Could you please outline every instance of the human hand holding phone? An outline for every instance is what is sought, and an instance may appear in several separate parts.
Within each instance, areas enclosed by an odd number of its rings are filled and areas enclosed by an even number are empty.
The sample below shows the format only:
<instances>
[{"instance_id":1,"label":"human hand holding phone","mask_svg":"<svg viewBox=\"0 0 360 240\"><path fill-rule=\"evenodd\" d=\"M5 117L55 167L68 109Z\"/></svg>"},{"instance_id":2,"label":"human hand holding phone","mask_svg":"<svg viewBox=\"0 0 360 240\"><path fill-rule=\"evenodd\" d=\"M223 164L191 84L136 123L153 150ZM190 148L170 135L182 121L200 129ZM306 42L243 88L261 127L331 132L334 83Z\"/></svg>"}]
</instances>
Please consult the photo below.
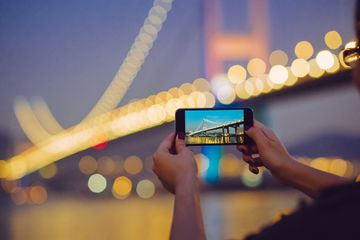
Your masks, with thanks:
<instances>
[{"instance_id":1,"label":"human hand holding phone","mask_svg":"<svg viewBox=\"0 0 360 240\"><path fill-rule=\"evenodd\" d=\"M288 152L285 147L273 131L257 121L255 121L254 126L246 131L246 133L250 138L254 140L255 144L251 146L237 145L237 149L243 153L243 160L249 164L249 170L256 174L259 172L258 167L261 166L265 166L277 178L284 183L294 187L314 198L318 196L324 189L334 186L347 183L347 179L325 172L319 170L303 164L295 160ZM252 154L258 154L260 157L253 158Z\"/></svg>"},{"instance_id":2,"label":"human hand holding phone","mask_svg":"<svg viewBox=\"0 0 360 240\"><path fill-rule=\"evenodd\" d=\"M287 164L291 163L294 160L290 155L282 143L273 131L258 121L254 120L254 126L244 132L256 143L253 145L237 145L237 149L243 153L243 160L249 164L249 170L256 174L259 172L258 167L264 166L268 169L273 173L277 173L279 171ZM259 157L253 157L255 153Z\"/></svg>"},{"instance_id":3,"label":"human hand holding phone","mask_svg":"<svg viewBox=\"0 0 360 240\"><path fill-rule=\"evenodd\" d=\"M192 151L185 146L185 141L177 136L176 138L175 133L171 133L165 138L156 151L153 156L153 170L160 180L165 188L170 192L174 194L181 188L192 187L197 184L197 168L193 153ZM175 153L173 147L175 145Z\"/></svg>"}]
</instances>

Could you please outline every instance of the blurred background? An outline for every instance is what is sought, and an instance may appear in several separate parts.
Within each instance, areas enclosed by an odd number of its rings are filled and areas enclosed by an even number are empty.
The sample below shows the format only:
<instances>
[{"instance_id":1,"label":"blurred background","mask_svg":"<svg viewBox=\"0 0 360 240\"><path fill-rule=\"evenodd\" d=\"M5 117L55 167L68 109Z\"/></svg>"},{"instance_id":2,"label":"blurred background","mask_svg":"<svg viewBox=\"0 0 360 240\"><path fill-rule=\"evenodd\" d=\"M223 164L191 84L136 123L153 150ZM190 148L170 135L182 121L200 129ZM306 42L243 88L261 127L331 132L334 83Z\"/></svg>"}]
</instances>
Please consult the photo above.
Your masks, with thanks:
<instances>
[{"instance_id":1,"label":"blurred background","mask_svg":"<svg viewBox=\"0 0 360 240\"><path fill-rule=\"evenodd\" d=\"M256 118L273 128L293 155L300 161L313 167L339 175L355 179L360 174L360 125L359 96L351 82L351 70L342 61L340 54L345 47L354 45L353 14L355 1L345 0L271 0L201 0L185 1L173 0L42 1L0 0L0 190L0 239L168 239L172 212L173 197L162 189L161 184L151 170L152 164L151 156L162 139L170 132L174 131L174 113L178 107L252 107ZM282 185L264 169L257 176L250 173L233 146L193 147L202 183L202 199L206 231L209 239L239 239L279 220L280 216L295 210L299 202L310 201L307 197Z\"/></svg>"}]
</instances>

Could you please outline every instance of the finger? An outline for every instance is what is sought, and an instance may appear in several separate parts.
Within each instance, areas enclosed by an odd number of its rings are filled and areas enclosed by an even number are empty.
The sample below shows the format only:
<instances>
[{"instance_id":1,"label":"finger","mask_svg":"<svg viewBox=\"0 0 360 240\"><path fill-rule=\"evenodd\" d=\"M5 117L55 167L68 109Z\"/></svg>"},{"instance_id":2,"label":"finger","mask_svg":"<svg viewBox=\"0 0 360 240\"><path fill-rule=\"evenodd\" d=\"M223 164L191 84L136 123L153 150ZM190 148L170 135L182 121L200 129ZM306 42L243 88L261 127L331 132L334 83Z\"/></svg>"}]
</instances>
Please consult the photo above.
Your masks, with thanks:
<instances>
[{"instance_id":1,"label":"finger","mask_svg":"<svg viewBox=\"0 0 360 240\"><path fill-rule=\"evenodd\" d=\"M259 173L259 169L258 168L251 165L249 165L249 169L252 173L257 174Z\"/></svg>"},{"instance_id":2,"label":"finger","mask_svg":"<svg viewBox=\"0 0 360 240\"><path fill-rule=\"evenodd\" d=\"M160 144L158 150L162 152L169 152L169 151L171 148L175 135L175 133L172 133L168 135Z\"/></svg>"},{"instance_id":3,"label":"finger","mask_svg":"<svg viewBox=\"0 0 360 240\"><path fill-rule=\"evenodd\" d=\"M260 157L255 157L255 159L252 155L252 160L254 164L252 165L258 167L264 166L262 161Z\"/></svg>"},{"instance_id":4,"label":"finger","mask_svg":"<svg viewBox=\"0 0 360 240\"><path fill-rule=\"evenodd\" d=\"M248 155L244 154L243 155L242 159L247 163L251 165L252 165L256 162L253 162L253 160L251 156L252 155Z\"/></svg>"},{"instance_id":5,"label":"finger","mask_svg":"<svg viewBox=\"0 0 360 240\"><path fill-rule=\"evenodd\" d=\"M256 120L254 122L254 126L260 128L268 138L272 140L276 140L277 138L276 134L269 128L262 123Z\"/></svg>"},{"instance_id":6,"label":"finger","mask_svg":"<svg viewBox=\"0 0 360 240\"><path fill-rule=\"evenodd\" d=\"M181 152L182 150L186 148L185 140L180 138L178 135L176 138L176 149L177 153Z\"/></svg>"},{"instance_id":7,"label":"finger","mask_svg":"<svg viewBox=\"0 0 360 240\"><path fill-rule=\"evenodd\" d=\"M246 154L250 154L251 152L249 147L245 145L236 145L236 148L241 152Z\"/></svg>"},{"instance_id":8,"label":"finger","mask_svg":"<svg viewBox=\"0 0 360 240\"><path fill-rule=\"evenodd\" d=\"M255 127L252 127L248 130L246 132L247 135L254 140L258 148L260 148L265 147L268 142L267 138L264 134L262 130L260 128L253 126Z\"/></svg>"}]
</instances>

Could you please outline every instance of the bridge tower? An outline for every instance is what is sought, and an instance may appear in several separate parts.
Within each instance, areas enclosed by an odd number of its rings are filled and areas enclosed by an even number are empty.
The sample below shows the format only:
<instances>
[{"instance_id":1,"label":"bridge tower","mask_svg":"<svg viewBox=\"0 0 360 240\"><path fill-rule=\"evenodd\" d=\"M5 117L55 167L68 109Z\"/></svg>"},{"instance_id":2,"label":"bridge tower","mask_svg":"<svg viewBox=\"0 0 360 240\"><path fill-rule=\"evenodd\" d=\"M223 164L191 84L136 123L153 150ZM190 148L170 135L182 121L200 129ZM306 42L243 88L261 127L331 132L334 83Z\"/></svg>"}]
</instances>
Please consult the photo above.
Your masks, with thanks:
<instances>
[{"instance_id":1,"label":"bridge tower","mask_svg":"<svg viewBox=\"0 0 360 240\"><path fill-rule=\"evenodd\" d=\"M204 0L204 21L205 43L205 70L207 79L211 79L214 75L225 72L224 66L226 61L231 61L246 60L255 57L266 59L268 55L268 31L267 0L242 0L247 7L248 19L243 16L238 16L239 20L242 18L248 22L250 31L244 32L225 32L223 24L224 20L222 12L223 4L231 4L231 1L226 3L226 0ZM203 147L203 152L208 158L210 162L209 168L205 174L205 180L209 183L217 183L219 176L219 169L222 152L222 147L216 146Z\"/></svg>"}]
</instances>

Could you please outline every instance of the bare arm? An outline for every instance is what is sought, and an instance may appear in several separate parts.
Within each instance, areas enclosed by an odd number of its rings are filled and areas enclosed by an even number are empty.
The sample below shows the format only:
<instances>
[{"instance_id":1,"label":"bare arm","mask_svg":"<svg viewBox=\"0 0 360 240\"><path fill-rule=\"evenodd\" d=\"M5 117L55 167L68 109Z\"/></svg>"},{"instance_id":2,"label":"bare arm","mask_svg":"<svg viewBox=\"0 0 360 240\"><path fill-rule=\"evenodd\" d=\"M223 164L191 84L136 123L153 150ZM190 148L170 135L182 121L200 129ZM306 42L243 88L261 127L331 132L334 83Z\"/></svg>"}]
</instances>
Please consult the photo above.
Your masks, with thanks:
<instances>
[{"instance_id":1,"label":"bare arm","mask_svg":"<svg viewBox=\"0 0 360 240\"><path fill-rule=\"evenodd\" d=\"M249 165L250 171L257 173L258 171L257 166L265 166L277 178L284 183L296 188L313 198L316 198L323 189L333 186L343 184L349 181L347 179L315 169L298 162L289 154L284 146L273 131L257 121L255 121L254 126L246 132L255 142L257 146L248 147L239 145L238 148L243 154L243 158ZM252 153L258 153L261 158L252 158Z\"/></svg>"},{"instance_id":2,"label":"bare arm","mask_svg":"<svg viewBox=\"0 0 360 240\"><path fill-rule=\"evenodd\" d=\"M273 175L286 184L291 186L303 192L313 198L316 198L321 191L326 188L342 184L349 182L349 180L345 178L336 175L321 171L303 164L292 159L280 169L271 171Z\"/></svg>"},{"instance_id":3,"label":"bare arm","mask_svg":"<svg viewBox=\"0 0 360 240\"><path fill-rule=\"evenodd\" d=\"M153 157L153 171L155 172L165 188L171 193L175 194L175 200L172 225L170 238L173 240L191 239L198 240L206 239L202 217L199 191L196 164L192 152L187 148L185 146L184 140L176 138L176 154L169 153L174 139L174 134L171 134L163 141L156 152Z\"/></svg>"},{"instance_id":4,"label":"bare arm","mask_svg":"<svg viewBox=\"0 0 360 240\"><path fill-rule=\"evenodd\" d=\"M188 184L185 184L177 189L175 193L175 202L173 219L171 233L171 240L194 239L205 239L205 236L203 223L201 210L199 192L197 187L192 183Z\"/></svg>"}]
</instances>

